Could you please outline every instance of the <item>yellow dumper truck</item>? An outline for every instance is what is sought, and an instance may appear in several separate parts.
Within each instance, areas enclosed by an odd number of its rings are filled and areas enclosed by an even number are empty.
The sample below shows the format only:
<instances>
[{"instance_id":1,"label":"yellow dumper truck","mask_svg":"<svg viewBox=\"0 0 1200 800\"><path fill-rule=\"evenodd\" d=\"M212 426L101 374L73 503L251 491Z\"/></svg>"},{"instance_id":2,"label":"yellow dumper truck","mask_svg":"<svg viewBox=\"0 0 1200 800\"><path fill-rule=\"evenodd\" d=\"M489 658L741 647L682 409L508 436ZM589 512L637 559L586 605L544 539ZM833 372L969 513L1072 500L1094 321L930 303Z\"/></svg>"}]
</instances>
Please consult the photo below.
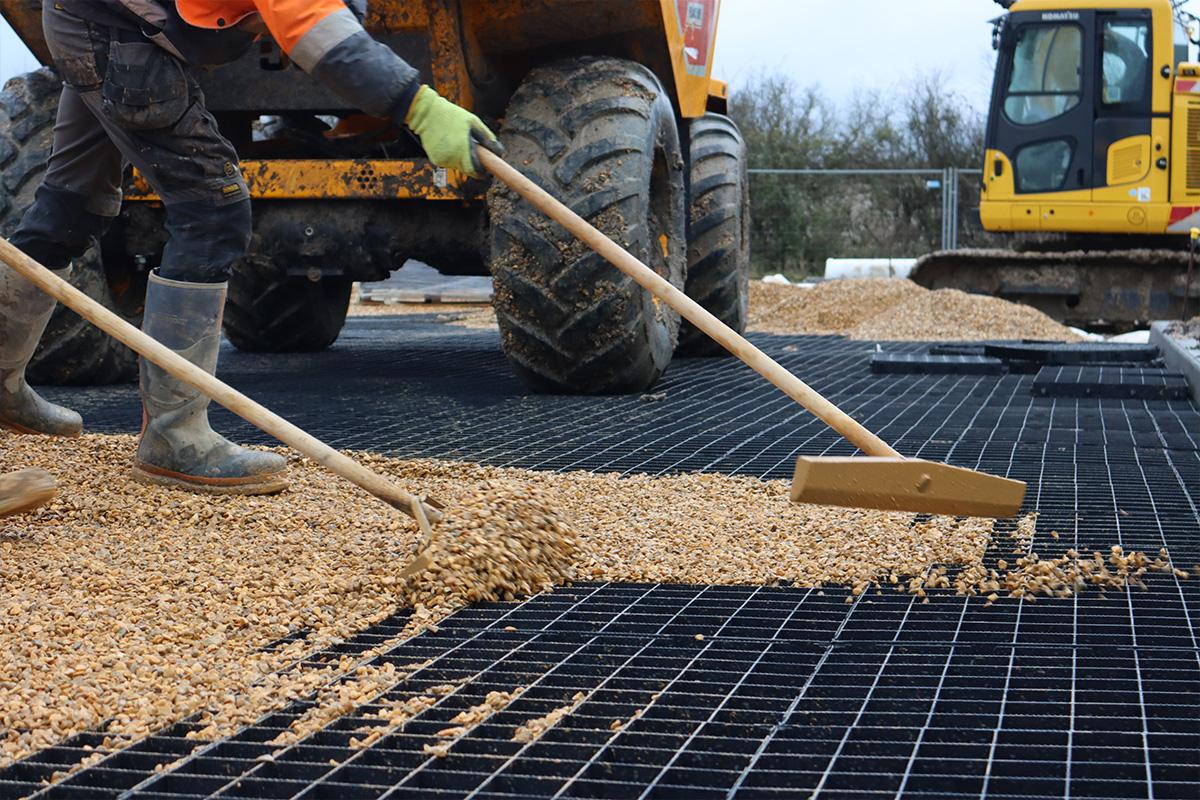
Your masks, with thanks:
<instances>
[{"instance_id":1,"label":"yellow dumper truck","mask_svg":"<svg viewBox=\"0 0 1200 800\"><path fill-rule=\"evenodd\" d=\"M254 245L231 283L225 319L225 334L237 348L256 351L306 351L329 347L343 327L354 281L382 280L412 257L452 275L491 275L503 347L517 375L534 391L573 393L637 392L654 384L676 354L710 354L714 345L649 295L506 190L431 166L409 131L353 111L290 63L265 39L236 61L201 72L201 85L224 134L237 146L254 203ZM369 31L414 66L438 92L496 125L512 163L733 327L744 328L747 302L748 204L745 143L726 111L726 86L710 78L720 0L373 0L365 23ZM75 267L75 284L128 318L137 319L147 273L157 265L165 241L161 204L131 171L120 219ZM0 233L9 234L32 198L48 156L59 81L49 68L10 80L0 98ZM97 383L129 380L135 373L133 354L60 308L29 371L35 382ZM0 0L0 13L44 64L52 64L40 31L41 0Z\"/></svg>"}]
</instances>

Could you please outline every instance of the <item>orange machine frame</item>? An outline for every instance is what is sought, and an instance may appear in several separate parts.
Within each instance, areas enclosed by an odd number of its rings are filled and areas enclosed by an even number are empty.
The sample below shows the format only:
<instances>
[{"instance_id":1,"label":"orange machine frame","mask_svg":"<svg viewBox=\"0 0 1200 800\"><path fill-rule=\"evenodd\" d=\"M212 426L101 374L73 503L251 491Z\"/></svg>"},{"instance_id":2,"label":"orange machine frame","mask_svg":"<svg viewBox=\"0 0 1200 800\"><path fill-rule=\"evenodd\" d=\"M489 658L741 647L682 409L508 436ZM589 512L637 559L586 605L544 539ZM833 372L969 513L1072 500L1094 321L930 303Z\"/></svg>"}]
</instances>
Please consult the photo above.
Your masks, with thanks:
<instances>
[{"instance_id":1,"label":"orange machine frame","mask_svg":"<svg viewBox=\"0 0 1200 800\"><path fill-rule=\"evenodd\" d=\"M725 111L727 85L710 77L721 0L639 0L614 4L583 0L373 0L365 26L376 34L418 34L429 44L429 81L441 94L464 106L497 117L502 116L508 97L484 95L471 76L498 72L512 86L535 63L528 54L551 47L562 54L619 55L650 66L666 86L681 120L700 117L708 110ZM424 158L337 160L272 158L241 163L253 198L267 200L373 199L378 200L480 200L484 186L462 174L433 168ZM40 27L41 0L0 0L0 12L43 63L51 63ZM131 200L154 201L158 199L143 179L136 175L125 196Z\"/></svg>"}]
</instances>

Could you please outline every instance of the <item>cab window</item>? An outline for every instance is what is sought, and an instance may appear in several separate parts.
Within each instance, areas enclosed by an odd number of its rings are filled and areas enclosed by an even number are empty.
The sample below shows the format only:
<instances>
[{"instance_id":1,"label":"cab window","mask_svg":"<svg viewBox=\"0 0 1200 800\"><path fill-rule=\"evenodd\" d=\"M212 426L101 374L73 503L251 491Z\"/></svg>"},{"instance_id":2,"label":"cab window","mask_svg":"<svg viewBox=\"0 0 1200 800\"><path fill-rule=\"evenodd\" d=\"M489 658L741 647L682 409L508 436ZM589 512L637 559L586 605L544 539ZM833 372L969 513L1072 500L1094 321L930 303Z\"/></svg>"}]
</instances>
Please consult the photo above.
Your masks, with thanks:
<instances>
[{"instance_id":1,"label":"cab window","mask_svg":"<svg viewBox=\"0 0 1200 800\"><path fill-rule=\"evenodd\" d=\"M1103 77L1102 100L1105 105L1118 105L1141 104L1148 100L1150 71L1149 24L1144 21L1119 20L1106 22L1103 28Z\"/></svg>"},{"instance_id":2,"label":"cab window","mask_svg":"<svg viewBox=\"0 0 1200 800\"><path fill-rule=\"evenodd\" d=\"M1032 25L1019 28L1014 50L1012 71L1004 107L1006 116L1017 125L1031 125L1047 121L1066 113L1080 104L1082 87L1083 39L1082 30L1078 25L1065 24L1061 25Z\"/></svg>"},{"instance_id":3,"label":"cab window","mask_svg":"<svg viewBox=\"0 0 1200 800\"><path fill-rule=\"evenodd\" d=\"M1065 183L1074 153L1073 144L1064 139L1027 145L1018 151L1015 160L1016 188L1019 193L1034 193L1056 191L1061 189Z\"/></svg>"}]
</instances>

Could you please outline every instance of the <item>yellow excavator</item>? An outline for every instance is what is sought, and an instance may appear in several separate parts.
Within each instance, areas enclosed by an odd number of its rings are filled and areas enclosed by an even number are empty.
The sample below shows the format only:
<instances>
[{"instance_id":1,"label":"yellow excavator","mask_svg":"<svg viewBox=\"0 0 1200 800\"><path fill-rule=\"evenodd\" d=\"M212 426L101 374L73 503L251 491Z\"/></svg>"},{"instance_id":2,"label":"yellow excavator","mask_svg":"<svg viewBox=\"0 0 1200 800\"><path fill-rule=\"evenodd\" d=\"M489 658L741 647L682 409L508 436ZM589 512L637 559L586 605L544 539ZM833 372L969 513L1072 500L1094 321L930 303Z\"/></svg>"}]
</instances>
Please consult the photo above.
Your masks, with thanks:
<instances>
[{"instance_id":1,"label":"yellow excavator","mask_svg":"<svg viewBox=\"0 0 1200 800\"><path fill-rule=\"evenodd\" d=\"M987 231L1015 234L1012 250L959 250L935 253L920 259L911 277L922 285L997 295L1027 303L1066 323L1102 330L1126 330L1156 319L1179 317L1189 291L1193 311L1200 309L1200 277L1187 284L1189 233L1200 226L1200 64L1190 61L1191 46L1200 40L1200 22L1175 0L996 0L1007 12L994 22L993 40L998 56L986 134L979 218Z\"/></svg>"}]
</instances>

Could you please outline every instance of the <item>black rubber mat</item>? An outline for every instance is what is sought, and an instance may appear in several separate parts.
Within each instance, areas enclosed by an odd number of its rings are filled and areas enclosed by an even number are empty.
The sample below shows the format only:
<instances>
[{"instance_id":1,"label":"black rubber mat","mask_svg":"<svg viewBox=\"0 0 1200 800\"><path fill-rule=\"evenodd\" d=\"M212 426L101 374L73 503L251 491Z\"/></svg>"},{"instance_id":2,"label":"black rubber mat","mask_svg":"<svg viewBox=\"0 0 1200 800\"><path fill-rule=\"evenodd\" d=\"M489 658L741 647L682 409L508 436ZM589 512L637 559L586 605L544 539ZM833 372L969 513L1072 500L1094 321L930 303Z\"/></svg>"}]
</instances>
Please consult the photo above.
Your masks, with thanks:
<instances>
[{"instance_id":1,"label":"black rubber mat","mask_svg":"<svg viewBox=\"0 0 1200 800\"><path fill-rule=\"evenodd\" d=\"M879 374L931 374L972 375L1002 375L1006 370L1004 362L999 359L982 356L972 355L905 353L895 353L884 351L872 355L870 362L871 372Z\"/></svg>"},{"instance_id":2,"label":"black rubber mat","mask_svg":"<svg viewBox=\"0 0 1200 800\"><path fill-rule=\"evenodd\" d=\"M844 589L581 584L518 603L474 606L445 621L438 634L416 637L375 658L401 665L431 661L378 700L402 698L449 681L461 688L364 750L349 745L375 703L281 751L266 742L309 707L301 701L218 743L189 740L187 720L48 788L41 781L88 755L102 735L85 734L0 773L0 796L328 798L471 797L1190 798L1200 797L1200 580L1153 574L1145 589L1024 603L1006 598L994 604L933 591L929 604L893 591L850 596ZM584 469L658 473L696 469L789 478L794 455L853 452L743 367L729 360L678 361L659 388L665 400L525 396L509 376L494 335L405 320L354 321L333 352L272 360L225 351L224 377L340 446L549 469ZM1035 397L1032 376L873 375L868 366L875 345L838 339L758 336L754 341L908 453L1028 480L1027 509L1041 514L1031 550L1046 558L1073 548L1167 550L1177 565L1200 564L1200 414L1189 401ZM138 410L130 387L113 390L54 390L54 397L81 407L93 429L135 431ZM494 690L526 692L438 758L423 751L455 714ZM576 709L534 743L512 741L515 726L572 702L584 695ZM362 653L399 632L402 615L335 647L333 653ZM222 416L218 423L242 436L249 431ZM1013 557L1006 542L986 560Z\"/></svg>"},{"instance_id":3,"label":"black rubber mat","mask_svg":"<svg viewBox=\"0 0 1200 800\"><path fill-rule=\"evenodd\" d=\"M1050 366L1041 368L1034 381L1033 391L1041 396L1149 399L1167 399L1182 400L1190 397L1190 387L1182 374L1165 370L1119 367Z\"/></svg>"}]
</instances>

